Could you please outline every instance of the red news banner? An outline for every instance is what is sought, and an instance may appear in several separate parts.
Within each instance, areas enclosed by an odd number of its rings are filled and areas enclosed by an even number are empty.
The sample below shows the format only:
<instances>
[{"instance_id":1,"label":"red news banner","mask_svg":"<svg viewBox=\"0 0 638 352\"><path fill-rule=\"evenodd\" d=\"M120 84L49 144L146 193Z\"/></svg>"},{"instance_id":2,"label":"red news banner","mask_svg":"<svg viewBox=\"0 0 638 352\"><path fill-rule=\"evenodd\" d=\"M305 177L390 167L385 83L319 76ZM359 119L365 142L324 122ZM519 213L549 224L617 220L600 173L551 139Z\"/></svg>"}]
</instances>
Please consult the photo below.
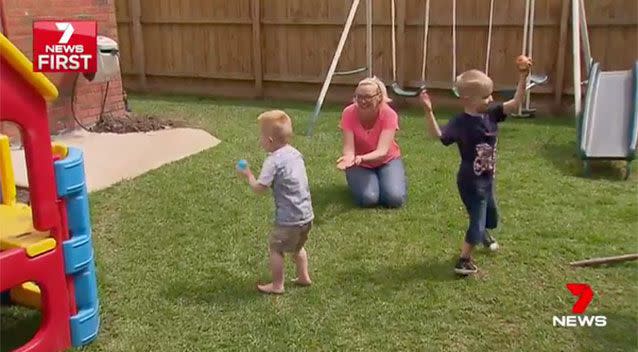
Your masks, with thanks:
<instances>
[{"instance_id":1,"label":"red news banner","mask_svg":"<svg viewBox=\"0 0 638 352\"><path fill-rule=\"evenodd\" d=\"M93 21L35 21L33 25L33 52L34 64L33 71L38 72L62 72L95 73L97 69L97 22Z\"/></svg>"}]
</instances>

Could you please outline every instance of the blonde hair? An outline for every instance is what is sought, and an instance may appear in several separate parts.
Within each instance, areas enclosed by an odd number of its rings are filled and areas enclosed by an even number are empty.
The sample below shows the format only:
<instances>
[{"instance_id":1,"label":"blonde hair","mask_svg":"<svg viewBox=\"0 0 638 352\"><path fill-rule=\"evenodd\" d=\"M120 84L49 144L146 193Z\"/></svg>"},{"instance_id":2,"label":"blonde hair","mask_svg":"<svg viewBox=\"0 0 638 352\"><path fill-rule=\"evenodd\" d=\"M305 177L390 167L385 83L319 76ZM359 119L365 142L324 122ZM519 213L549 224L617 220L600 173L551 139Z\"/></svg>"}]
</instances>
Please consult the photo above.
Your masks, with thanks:
<instances>
[{"instance_id":1,"label":"blonde hair","mask_svg":"<svg viewBox=\"0 0 638 352\"><path fill-rule=\"evenodd\" d=\"M473 69L464 72L457 77L454 86L460 97L473 98L481 98L490 95L493 90L493 83L492 79L480 70Z\"/></svg>"},{"instance_id":2,"label":"blonde hair","mask_svg":"<svg viewBox=\"0 0 638 352\"><path fill-rule=\"evenodd\" d=\"M360 81L357 86L358 87L369 85L375 86L379 91L382 97L382 103L388 103L392 102L388 95L387 89L385 85L380 79L375 76L367 78L366 78Z\"/></svg>"},{"instance_id":3,"label":"blonde hair","mask_svg":"<svg viewBox=\"0 0 638 352\"><path fill-rule=\"evenodd\" d=\"M292 122L290 117L282 110L270 110L259 115L257 119L259 123L262 133L267 136L272 138L278 142L287 143L290 139L292 135Z\"/></svg>"}]
</instances>

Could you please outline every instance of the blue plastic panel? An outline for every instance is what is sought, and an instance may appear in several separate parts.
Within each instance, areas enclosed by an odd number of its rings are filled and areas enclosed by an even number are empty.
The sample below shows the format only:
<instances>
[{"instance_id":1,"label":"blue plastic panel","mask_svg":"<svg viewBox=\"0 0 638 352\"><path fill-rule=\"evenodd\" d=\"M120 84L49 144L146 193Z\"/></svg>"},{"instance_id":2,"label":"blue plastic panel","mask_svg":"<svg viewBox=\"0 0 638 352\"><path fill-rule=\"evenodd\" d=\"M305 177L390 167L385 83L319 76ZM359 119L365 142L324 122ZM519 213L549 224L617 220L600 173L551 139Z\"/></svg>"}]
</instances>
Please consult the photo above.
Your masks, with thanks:
<instances>
[{"instance_id":1,"label":"blue plastic panel","mask_svg":"<svg viewBox=\"0 0 638 352\"><path fill-rule=\"evenodd\" d=\"M79 310L77 314L71 317L70 321L71 339L73 347L79 347L87 344L96 339L99 329L100 322L99 311L99 301L97 301L93 307L87 309Z\"/></svg>"},{"instance_id":2,"label":"blue plastic panel","mask_svg":"<svg viewBox=\"0 0 638 352\"><path fill-rule=\"evenodd\" d=\"M80 192L85 186L85 176L83 154L81 150L73 147L68 147L68 154L64 159L56 161L54 164L57 191L59 197L65 197L70 194Z\"/></svg>"},{"instance_id":3,"label":"blue plastic panel","mask_svg":"<svg viewBox=\"0 0 638 352\"><path fill-rule=\"evenodd\" d=\"M74 274L86 268L93 260L93 249L91 237L86 235L82 236L77 236L77 235L69 240L63 242L63 247L65 262L65 272L68 274Z\"/></svg>"}]
</instances>

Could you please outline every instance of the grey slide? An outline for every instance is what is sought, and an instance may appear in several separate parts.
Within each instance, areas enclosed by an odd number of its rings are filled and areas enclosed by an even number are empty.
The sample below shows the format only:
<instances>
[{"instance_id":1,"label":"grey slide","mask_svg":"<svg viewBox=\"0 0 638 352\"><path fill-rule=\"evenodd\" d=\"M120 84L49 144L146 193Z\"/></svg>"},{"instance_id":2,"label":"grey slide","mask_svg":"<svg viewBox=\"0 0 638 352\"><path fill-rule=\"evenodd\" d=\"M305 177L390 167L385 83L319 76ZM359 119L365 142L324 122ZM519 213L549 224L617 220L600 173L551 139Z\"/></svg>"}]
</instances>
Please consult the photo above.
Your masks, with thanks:
<instances>
[{"instance_id":1,"label":"grey slide","mask_svg":"<svg viewBox=\"0 0 638 352\"><path fill-rule=\"evenodd\" d=\"M583 111L579 128L579 144L580 156L585 162L586 173L589 173L588 159L628 160L627 177L629 173L629 162L634 159L638 134L638 90L638 61L631 70L621 71L601 71L598 63L593 64L589 75Z\"/></svg>"}]
</instances>

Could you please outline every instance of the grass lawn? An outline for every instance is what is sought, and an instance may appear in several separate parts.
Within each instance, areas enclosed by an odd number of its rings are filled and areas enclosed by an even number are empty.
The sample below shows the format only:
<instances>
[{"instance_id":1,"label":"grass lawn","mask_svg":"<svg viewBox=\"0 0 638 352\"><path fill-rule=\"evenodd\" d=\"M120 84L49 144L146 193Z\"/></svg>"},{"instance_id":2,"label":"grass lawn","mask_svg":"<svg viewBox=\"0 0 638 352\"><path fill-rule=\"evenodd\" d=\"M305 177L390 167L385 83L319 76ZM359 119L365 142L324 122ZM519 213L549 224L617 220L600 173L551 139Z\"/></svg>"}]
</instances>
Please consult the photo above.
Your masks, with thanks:
<instances>
[{"instance_id":1,"label":"grass lawn","mask_svg":"<svg viewBox=\"0 0 638 352\"><path fill-rule=\"evenodd\" d=\"M638 252L638 176L624 182L617 167L608 164L596 165L593 180L581 177L581 163L575 156L575 133L572 119L509 120L501 128L496 198L501 212L500 227L494 234L501 244L501 252L493 255L480 250L475 256L482 274L474 278L459 279L451 272L466 228L466 216L454 184L459 152L424 137L424 122L419 112L401 111L401 131L398 137L407 167L410 200L402 210L358 209L351 204L344 176L333 165L340 152L339 109L326 109L312 138L304 136L312 105L232 102L192 98L135 97L131 102L135 111L186 119L223 140L217 147L90 196L103 322L98 340L85 351L303 351L632 351L638 349L638 270L635 262L605 267L572 269L568 262L592 257ZM262 296L253 288L258 280L268 280L266 241L274 209L271 196L257 197L235 176L234 163L244 157L258 170L265 156L258 146L255 117L268 107L284 107L293 117L297 134L293 144L305 155L317 219L307 247L314 287L303 289L288 285L286 294L278 297ZM552 315L570 315L575 299L564 286L570 282L588 282L596 294L586 314L607 316L606 328L553 328ZM23 327L38 318L36 314L12 308L2 313L3 349L25 335ZM288 261L288 280L294 268Z\"/></svg>"}]
</instances>

